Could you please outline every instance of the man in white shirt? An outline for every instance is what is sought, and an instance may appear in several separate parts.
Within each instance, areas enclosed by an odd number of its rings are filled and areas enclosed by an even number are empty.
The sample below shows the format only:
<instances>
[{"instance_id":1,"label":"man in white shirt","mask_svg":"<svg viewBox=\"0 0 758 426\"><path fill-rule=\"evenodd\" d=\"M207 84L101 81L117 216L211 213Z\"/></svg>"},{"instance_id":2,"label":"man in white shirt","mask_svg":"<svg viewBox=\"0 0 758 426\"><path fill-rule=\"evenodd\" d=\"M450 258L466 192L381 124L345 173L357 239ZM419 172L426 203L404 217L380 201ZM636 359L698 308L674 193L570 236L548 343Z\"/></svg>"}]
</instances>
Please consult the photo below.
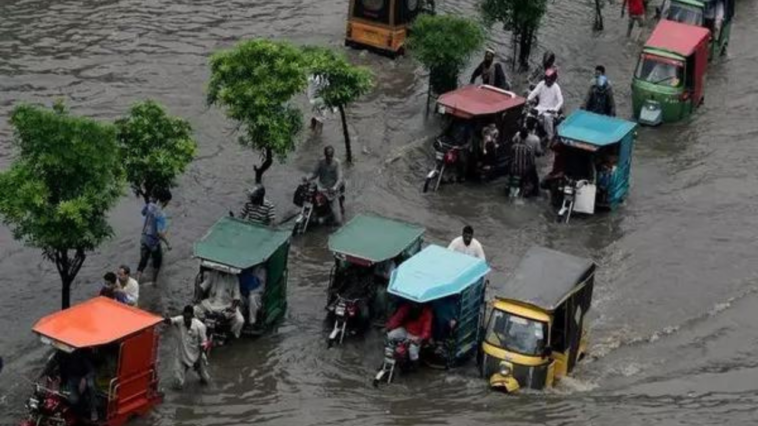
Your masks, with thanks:
<instances>
[{"instance_id":1,"label":"man in white shirt","mask_svg":"<svg viewBox=\"0 0 758 426\"><path fill-rule=\"evenodd\" d=\"M176 386L180 388L184 385L186 373L190 368L196 371L200 378L202 384L207 384L210 379L207 369L207 359L204 355L205 347L207 344L207 330L205 325L199 320L194 317L194 308L189 305L185 307L181 316L163 318L166 325L172 325L177 328L179 341L174 366L174 374L176 382Z\"/></svg>"},{"instance_id":2,"label":"man in white shirt","mask_svg":"<svg viewBox=\"0 0 758 426\"><path fill-rule=\"evenodd\" d=\"M129 306L138 306L139 296L139 285L137 281L130 276L130 268L125 265L121 265L117 272L117 276L118 282L115 291L122 294L124 299Z\"/></svg>"},{"instance_id":3,"label":"man in white shirt","mask_svg":"<svg viewBox=\"0 0 758 426\"><path fill-rule=\"evenodd\" d=\"M241 303L241 295L239 281L237 276L214 270L210 270L205 273L205 278L199 286L203 294L207 294L207 298L203 299L200 303L195 306L195 314L199 317L203 318L206 314L211 313L224 314L225 317L231 321L230 327L233 335L238 339L245 322L239 307Z\"/></svg>"},{"instance_id":4,"label":"man in white shirt","mask_svg":"<svg viewBox=\"0 0 758 426\"><path fill-rule=\"evenodd\" d=\"M549 142L552 142L555 134L554 124L554 120L560 110L562 109L564 101L560 87L557 83L557 72L553 67L546 71L544 80L540 82L528 96L528 101L532 101L536 98L539 99L536 108L540 115L541 120L547 135Z\"/></svg>"},{"instance_id":5,"label":"man in white shirt","mask_svg":"<svg viewBox=\"0 0 758 426\"><path fill-rule=\"evenodd\" d=\"M462 253L484 260L486 260L482 246L479 241L473 238L474 232L472 227L467 225L463 229L462 236L454 239L448 247L448 249Z\"/></svg>"}]
</instances>

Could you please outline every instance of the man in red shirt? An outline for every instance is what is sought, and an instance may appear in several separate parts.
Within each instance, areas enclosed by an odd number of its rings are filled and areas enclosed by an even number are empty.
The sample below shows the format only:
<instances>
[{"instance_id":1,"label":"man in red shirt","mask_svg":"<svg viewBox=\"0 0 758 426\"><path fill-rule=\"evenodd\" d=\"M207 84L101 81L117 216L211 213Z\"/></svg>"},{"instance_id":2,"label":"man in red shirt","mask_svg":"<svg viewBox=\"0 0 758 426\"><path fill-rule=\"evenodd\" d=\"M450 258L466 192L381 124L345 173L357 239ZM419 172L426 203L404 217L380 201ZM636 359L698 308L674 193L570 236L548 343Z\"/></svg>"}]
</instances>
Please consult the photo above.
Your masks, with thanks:
<instances>
[{"instance_id":1,"label":"man in red shirt","mask_svg":"<svg viewBox=\"0 0 758 426\"><path fill-rule=\"evenodd\" d=\"M431 337L433 316L431 307L427 305L422 305L415 303L408 303L401 306L388 321L385 328L388 330L387 338L391 341L410 341L409 350L409 355L410 359L413 363L417 363L419 359L420 347L422 343Z\"/></svg>"},{"instance_id":2,"label":"man in red shirt","mask_svg":"<svg viewBox=\"0 0 758 426\"><path fill-rule=\"evenodd\" d=\"M622 5L621 16L623 17L625 12L624 8L628 6L629 18L629 22L627 34L627 37L631 37L631 35L635 21L639 24L640 29L644 27L645 8L645 4L644 0L624 0Z\"/></svg>"}]
</instances>

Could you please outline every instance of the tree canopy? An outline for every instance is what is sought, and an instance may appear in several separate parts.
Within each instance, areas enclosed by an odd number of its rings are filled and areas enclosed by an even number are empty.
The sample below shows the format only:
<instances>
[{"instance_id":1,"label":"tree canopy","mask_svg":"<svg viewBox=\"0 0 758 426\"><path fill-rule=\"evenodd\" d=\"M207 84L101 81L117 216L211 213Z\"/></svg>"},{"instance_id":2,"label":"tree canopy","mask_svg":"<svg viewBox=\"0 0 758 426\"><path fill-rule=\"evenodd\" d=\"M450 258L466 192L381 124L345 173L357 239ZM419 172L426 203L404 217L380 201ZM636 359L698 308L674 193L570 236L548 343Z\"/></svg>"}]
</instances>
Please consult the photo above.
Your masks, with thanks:
<instances>
[{"instance_id":1,"label":"tree canopy","mask_svg":"<svg viewBox=\"0 0 758 426\"><path fill-rule=\"evenodd\" d=\"M467 65L473 53L482 48L485 41L485 33L480 24L469 18L451 15L419 15L413 24L408 39L407 46L408 52L430 72L430 81L431 89L436 93L443 93L456 88L459 74Z\"/></svg>"},{"instance_id":2,"label":"tree canopy","mask_svg":"<svg viewBox=\"0 0 758 426\"><path fill-rule=\"evenodd\" d=\"M161 105L151 100L134 104L127 116L116 121L116 135L120 151L120 155L126 175L126 179L136 194L144 197L146 202L149 195L155 188L170 188L175 186L177 176L184 172L196 155L197 145L192 135L192 128L187 121L178 117L169 116Z\"/></svg>"},{"instance_id":3,"label":"tree canopy","mask_svg":"<svg viewBox=\"0 0 758 426\"><path fill-rule=\"evenodd\" d=\"M528 66L528 60L531 53L531 48L542 19L547 10L547 0L481 0L479 7L485 23L491 25L497 22L502 24L504 30L509 31L513 34L514 53L518 52L518 60L522 67Z\"/></svg>"},{"instance_id":4,"label":"tree canopy","mask_svg":"<svg viewBox=\"0 0 758 426\"><path fill-rule=\"evenodd\" d=\"M55 262L63 284L62 307L67 308L70 303L70 287L88 252L94 249L113 234L106 216L123 192L123 170L120 164L114 126L89 119L70 115L60 103L53 110L29 105L20 105L13 110L10 121L14 131L13 145L19 153L9 170L0 173L0 215L13 232L14 237L28 245L42 250L45 257Z\"/></svg>"},{"instance_id":5,"label":"tree canopy","mask_svg":"<svg viewBox=\"0 0 758 426\"><path fill-rule=\"evenodd\" d=\"M373 75L369 69L351 64L344 55L322 47L308 47L303 50L308 58L308 73L318 78L324 83L317 86L316 97L322 99L325 107L330 108L336 108L340 111L342 122L348 160L352 161L352 154L348 129L344 110L350 104L371 91L374 86Z\"/></svg>"},{"instance_id":6,"label":"tree canopy","mask_svg":"<svg viewBox=\"0 0 758 426\"><path fill-rule=\"evenodd\" d=\"M308 62L300 49L286 42L260 39L241 42L231 49L216 53L210 58L211 75L208 87L207 100L209 104L224 107L227 117L236 121L243 132L240 138L240 143L262 153L264 157L263 165L256 167L256 181L260 183L263 173L270 167L273 155L282 162L295 147L295 138L303 126L302 115L299 109L289 104L293 96L304 91L307 85L307 71Z\"/></svg>"}]
</instances>

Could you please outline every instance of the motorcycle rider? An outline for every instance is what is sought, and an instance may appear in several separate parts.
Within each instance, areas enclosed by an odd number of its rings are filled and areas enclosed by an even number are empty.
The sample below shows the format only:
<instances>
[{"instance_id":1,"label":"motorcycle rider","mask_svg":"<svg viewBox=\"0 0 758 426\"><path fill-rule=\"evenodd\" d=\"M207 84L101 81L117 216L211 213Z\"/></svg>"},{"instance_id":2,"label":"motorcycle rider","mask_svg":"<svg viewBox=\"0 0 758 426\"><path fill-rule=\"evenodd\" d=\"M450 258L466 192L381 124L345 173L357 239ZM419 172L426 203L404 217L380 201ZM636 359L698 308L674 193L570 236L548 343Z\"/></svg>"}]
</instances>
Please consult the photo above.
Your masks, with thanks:
<instances>
[{"instance_id":1,"label":"motorcycle rider","mask_svg":"<svg viewBox=\"0 0 758 426\"><path fill-rule=\"evenodd\" d=\"M545 73L545 79L538 84L528 95L528 101L532 102L536 99L539 99L536 108L539 114L540 120L546 132L548 142L552 142L555 136L555 130L554 123L555 119L561 110L563 106L564 101L560 87L557 83L557 71L553 68L549 68Z\"/></svg>"},{"instance_id":2,"label":"motorcycle rider","mask_svg":"<svg viewBox=\"0 0 758 426\"><path fill-rule=\"evenodd\" d=\"M268 226L273 226L276 222L275 205L265 197L266 191L264 185L258 184L251 189L247 191L248 199L239 215L240 218L251 222ZM230 211L229 215L234 217L234 213Z\"/></svg>"},{"instance_id":3,"label":"motorcycle rider","mask_svg":"<svg viewBox=\"0 0 758 426\"><path fill-rule=\"evenodd\" d=\"M470 84L474 84L475 80L480 76L482 80L482 84L493 86L505 90L510 90L510 85L506 75L501 64L494 62L495 56L495 51L489 47L485 52L484 60L477 66L472 75L470 80Z\"/></svg>"},{"instance_id":4,"label":"motorcycle rider","mask_svg":"<svg viewBox=\"0 0 758 426\"><path fill-rule=\"evenodd\" d=\"M241 301L241 295L239 282L236 275L229 274L214 270L210 270L205 273L205 278L200 285L201 293L209 296L195 305L195 315L202 317L211 313L222 314L226 318L231 321L230 325L232 334L238 339L245 322L242 314L239 308Z\"/></svg>"},{"instance_id":5,"label":"motorcycle rider","mask_svg":"<svg viewBox=\"0 0 758 426\"><path fill-rule=\"evenodd\" d=\"M605 68L602 64L595 67L595 75L591 86L589 90L582 109L598 114L610 116L614 117L616 115L615 106L615 102L612 87L605 74Z\"/></svg>"},{"instance_id":6,"label":"motorcycle rider","mask_svg":"<svg viewBox=\"0 0 758 426\"><path fill-rule=\"evenodd\" d=\"M406 303L397 310L388 321L385 328L388 330L387 337L388 341L409 341L409 355L411 363L415 368L418 364L421 344L429 339L432 335L433 314L430 306L416 303Z\"/></svg>"},{"instance_id":7,"label":"motorcycle rider","mask_svg":"<svg viewBox=\"0 0 758 426\"><path fill-rule=\"evenodd\" d=\"M334 157L334 149L331 145L324 148L324 158L318 162L312 174L304 178L307 181L318 179L319 190L324 192L328 200L334 224L340 226L342 222L343 208L340 198L344 192L344 182L342 169L340 161Z\"/></svg>"}]
</instances>

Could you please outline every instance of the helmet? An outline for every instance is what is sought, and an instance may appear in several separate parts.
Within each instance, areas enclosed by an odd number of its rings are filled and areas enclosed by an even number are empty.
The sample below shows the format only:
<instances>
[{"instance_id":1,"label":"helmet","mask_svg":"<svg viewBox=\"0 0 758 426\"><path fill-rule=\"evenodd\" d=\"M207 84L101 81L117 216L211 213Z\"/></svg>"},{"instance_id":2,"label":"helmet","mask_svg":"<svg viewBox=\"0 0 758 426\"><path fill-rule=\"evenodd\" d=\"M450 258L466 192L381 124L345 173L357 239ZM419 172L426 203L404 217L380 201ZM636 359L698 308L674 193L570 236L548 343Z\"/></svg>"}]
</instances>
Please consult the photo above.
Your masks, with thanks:
<instances>
[{"instance_id":1,"label":"helmet","mask_svg":"<svg viewBox=\"0 0 758 426\"><path fill-rule=\"evenodd\" d=\"M543 57L543 68L546 69L553 67L555 63L555 58L556 60L555 54L551 51L547 50L549 51L544 52Z\"/></svg>"},{"instance_id":2,"label":"helmet","mask_svg":"<svg viewBox=\"0 0 758 426\"><path fill-rule=\"evenodd\" d=\"M265 196L265 192L266 194L265 188L263 185L257 184L251 189L247 190L248 196L252 199L261 199Z\"/></svg>"},{"instance_id":3,"label":"helmet","mask_svg":"<svg viewBox=\"0 0 758 426\"><path fill-rule=\"evenodd\" d=\"M558 76L558 72L556 67L552 67L545 69L545 78L546 80L550 79L557 80Z\"/></svg>"}]
</instances>

